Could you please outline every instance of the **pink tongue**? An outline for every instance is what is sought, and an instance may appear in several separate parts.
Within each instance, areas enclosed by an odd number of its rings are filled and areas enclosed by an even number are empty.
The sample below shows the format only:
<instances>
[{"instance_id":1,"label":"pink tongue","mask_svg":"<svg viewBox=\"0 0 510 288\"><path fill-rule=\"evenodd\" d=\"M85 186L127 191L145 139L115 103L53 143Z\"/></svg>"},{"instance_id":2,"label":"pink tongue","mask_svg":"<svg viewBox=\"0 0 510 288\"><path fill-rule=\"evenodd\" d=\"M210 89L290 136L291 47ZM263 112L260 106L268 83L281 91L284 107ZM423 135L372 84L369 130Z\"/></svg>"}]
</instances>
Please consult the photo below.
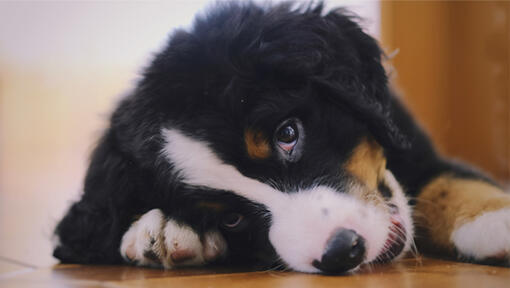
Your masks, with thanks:
<instances>
[{"instance_id":1,"label":"pink tongue","mask_svg":"<svg viewBox=\"0 0 510 288\"><path fill-rule=\"evenodd\" d=\"M405 229L402 223L403 223L402 218L397 214L392 215L391 222L392 224L390 228L390 232L384 246L384 249L377 258L376 262L384 263L390 261L401 253L404 248L406 239Z\"/></svg>"},{"instance_id":2,"label":"pink tongue","mask_svg":"<svg viewBox=\"0 0 510 288\"><path fill-rule=\"evenodd\" d=\"M401 226L402 220L401 216L398 214L393 214L391 217L391 221L393 224Z\"/></svg>"},{"instance_id":3,"label":"pink tongue","mask_svg":"<svg viewBox=\"0 0 510 288\"><path fill-rule=\"evenodd\" d=\"M392 215L391 219L391 223L393 224L390 228L391 233L390 233L388 238L385 244L385 247L389 247L388 248L384 250L389 250L391 246L395 244L395 242L398 238L399 235L401 238L405 237L405 236L403 232L404 229L402 224L400 215L396 214L398 215Z\"/></svg>"}]
</instances>

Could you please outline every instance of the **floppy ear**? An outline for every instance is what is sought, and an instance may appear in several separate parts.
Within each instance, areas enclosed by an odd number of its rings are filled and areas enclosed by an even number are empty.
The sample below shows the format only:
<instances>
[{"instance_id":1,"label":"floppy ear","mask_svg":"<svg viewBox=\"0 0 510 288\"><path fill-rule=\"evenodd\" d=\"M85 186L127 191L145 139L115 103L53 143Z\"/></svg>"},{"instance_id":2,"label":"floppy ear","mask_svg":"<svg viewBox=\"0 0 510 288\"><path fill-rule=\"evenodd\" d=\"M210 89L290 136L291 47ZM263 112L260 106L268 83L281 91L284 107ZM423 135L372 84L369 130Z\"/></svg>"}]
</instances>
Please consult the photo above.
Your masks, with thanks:
<instances>
[{"instance_id":1,"label":"floppy ear","mask_svg":"<svg viewBox=\"0 0 510 288\"><path fill-rule=\"evenodd\" d=\"M79 201L74 203L64 217L58 224L55 230L55 235L58 239L58 243L52 255L63 262L80 263L118 263L122 261L118 248L122 234L127 229L134 214L134 209L127 203L140 203L132 199L136 192L136 184L139 173L129 159L116 148L113 132L108 130L93 153L85 182L84 193Z\"/></svg>"},{"instance_id":2,"label":"floppy ear","mask_svg":"<svg viewBox=\"0 0 510 288\"><path fill-rule=\"evenodd\" d=\"M365 33L355 21L357 17L349 14L345 9L338 9L330 12L324 18L335 26L335 34L340 34L344 41L339 42L342 46L346 43L352 45L351 49L345 47L336 47L339 54L335 57L339 59L346 59L355 65L354 71L341 71L337 73L330 73L331 77L327 79L322 79L321 84L328 89L334 90L326 94L330 101L353 111L353 115L363 121L379 143L388 148L399 149L407 149L410 145L407 138L392 119L391 95L385 70L381 63L381 58L384 54L374 38Z\"/></svg>"}]
</instances>

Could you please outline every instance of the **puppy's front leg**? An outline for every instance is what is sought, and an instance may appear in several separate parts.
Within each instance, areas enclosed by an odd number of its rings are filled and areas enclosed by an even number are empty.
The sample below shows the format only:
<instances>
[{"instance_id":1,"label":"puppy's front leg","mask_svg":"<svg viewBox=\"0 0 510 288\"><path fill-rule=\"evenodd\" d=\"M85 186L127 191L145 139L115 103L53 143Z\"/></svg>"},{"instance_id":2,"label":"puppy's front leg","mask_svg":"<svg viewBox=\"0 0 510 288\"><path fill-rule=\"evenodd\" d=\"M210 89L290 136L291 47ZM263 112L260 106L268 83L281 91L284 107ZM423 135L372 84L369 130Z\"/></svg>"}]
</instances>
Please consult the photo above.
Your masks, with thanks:
<instances>
[{"instance_id":1,"label":"puppy's front leg","mask_svg":"<svg viewBox=\"0 0 510 288\"><path fill-rule=\"evenodd\" d=\"M446 252L455 253L460 259L483 263L510 265L510 195L499 188L485 181L466 178L459 178L449 175L443 175L434 179L420 191L415 209L417 225L424 235L418 235L418 240L428 248L435 252Z\"/></svg>"},{"instance_id":2,"label":"puppy's front leg","mask_svg":"<svg viewBox=\"0 0 510 288\"><path fill-rule=\"evenodd\" d=\"M220 258L225 255L227 247L224 239L218 231L214 230L207 231L201 236L189 226L166 217L160 209L153 209L143 215L136 221L131 226L123 236L120 248L120 252L122 256L126 261L142 266L163 267L168 269L180 266L200 266Z\"/></svg>"}]
</instances>

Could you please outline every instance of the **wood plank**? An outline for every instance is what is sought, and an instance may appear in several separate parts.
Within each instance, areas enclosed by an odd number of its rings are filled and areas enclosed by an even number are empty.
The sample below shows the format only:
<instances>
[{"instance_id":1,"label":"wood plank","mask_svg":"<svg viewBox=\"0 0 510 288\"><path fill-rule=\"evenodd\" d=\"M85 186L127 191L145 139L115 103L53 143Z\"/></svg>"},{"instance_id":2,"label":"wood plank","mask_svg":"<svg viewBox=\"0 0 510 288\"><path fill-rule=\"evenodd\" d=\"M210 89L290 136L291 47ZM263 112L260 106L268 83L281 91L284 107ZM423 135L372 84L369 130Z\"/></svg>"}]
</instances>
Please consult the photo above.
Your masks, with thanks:
<instances>
[{"instance_id":1,"label":"wood plank","mask_svg":"<svg viewBox=\"0 0 510 288\"><path fill-rule=\"evenodd\" d=\"M209 268L193 269L163 270L123 266L99 266L59 265L52 268L42 269L10 279L0 281L0 287L139 287L143 286L158 287L266 287L270 286L299 288L300 287L390 287L499 287L507 287L510 280L510 268L466 264L427 258L419 259L405 259L393 264L385 265L370 268L365 268L353 275L334 276L316 275L292 272L272 271L246 272L223 268L213 269Z\"/></svg>"},{"instance_id":2,"label":"wood plank","mask_svg":"<svg viewBox=\"0 0 510 288\"><path fill-rule=\"evenodd\" d=\"M30 267L14 261L0 257L0 279L5 279L9 278L14 277L21 274L30 272L36 269L33 268L35 267Z\"/></svg>"}]
</instances>

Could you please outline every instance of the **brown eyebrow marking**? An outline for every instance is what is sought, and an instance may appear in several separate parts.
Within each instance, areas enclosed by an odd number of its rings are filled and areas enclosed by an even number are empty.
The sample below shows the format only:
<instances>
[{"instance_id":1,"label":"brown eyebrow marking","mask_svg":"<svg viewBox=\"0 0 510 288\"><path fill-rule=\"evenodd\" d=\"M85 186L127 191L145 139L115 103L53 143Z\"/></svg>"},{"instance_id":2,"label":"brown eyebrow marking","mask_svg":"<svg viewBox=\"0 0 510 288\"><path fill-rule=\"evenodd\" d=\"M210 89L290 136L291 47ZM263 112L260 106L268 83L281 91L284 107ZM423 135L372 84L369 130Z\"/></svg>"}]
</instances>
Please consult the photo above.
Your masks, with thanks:
<instances>
[{"instance_id":1,"label":"brown eyebrow marking","mask_svg":"<svg viewBox=\"0 0 510 288\"><path fill-rule=\"evenodd\" d=\"M202 201L198 203L197 202L197 207L202 208L216 210L214 211L220 212L224 210L225 208L225 206L220 203L216 202Z\"/></svg>"},{"instance_id":2,"label":"brown eyebrow marking","mask_svg":"<svg viewBox=\"0 0 510 288\"><path fill-rule=\"evenodd\" d=\"M244 139L246 147L247 152L250 158L255 159L265 159L269 157L271 153L271 150L269 142L262 132L258 131L254 131L251 129L246 129L244 135Z\"/></svg>"}]
</instances>

